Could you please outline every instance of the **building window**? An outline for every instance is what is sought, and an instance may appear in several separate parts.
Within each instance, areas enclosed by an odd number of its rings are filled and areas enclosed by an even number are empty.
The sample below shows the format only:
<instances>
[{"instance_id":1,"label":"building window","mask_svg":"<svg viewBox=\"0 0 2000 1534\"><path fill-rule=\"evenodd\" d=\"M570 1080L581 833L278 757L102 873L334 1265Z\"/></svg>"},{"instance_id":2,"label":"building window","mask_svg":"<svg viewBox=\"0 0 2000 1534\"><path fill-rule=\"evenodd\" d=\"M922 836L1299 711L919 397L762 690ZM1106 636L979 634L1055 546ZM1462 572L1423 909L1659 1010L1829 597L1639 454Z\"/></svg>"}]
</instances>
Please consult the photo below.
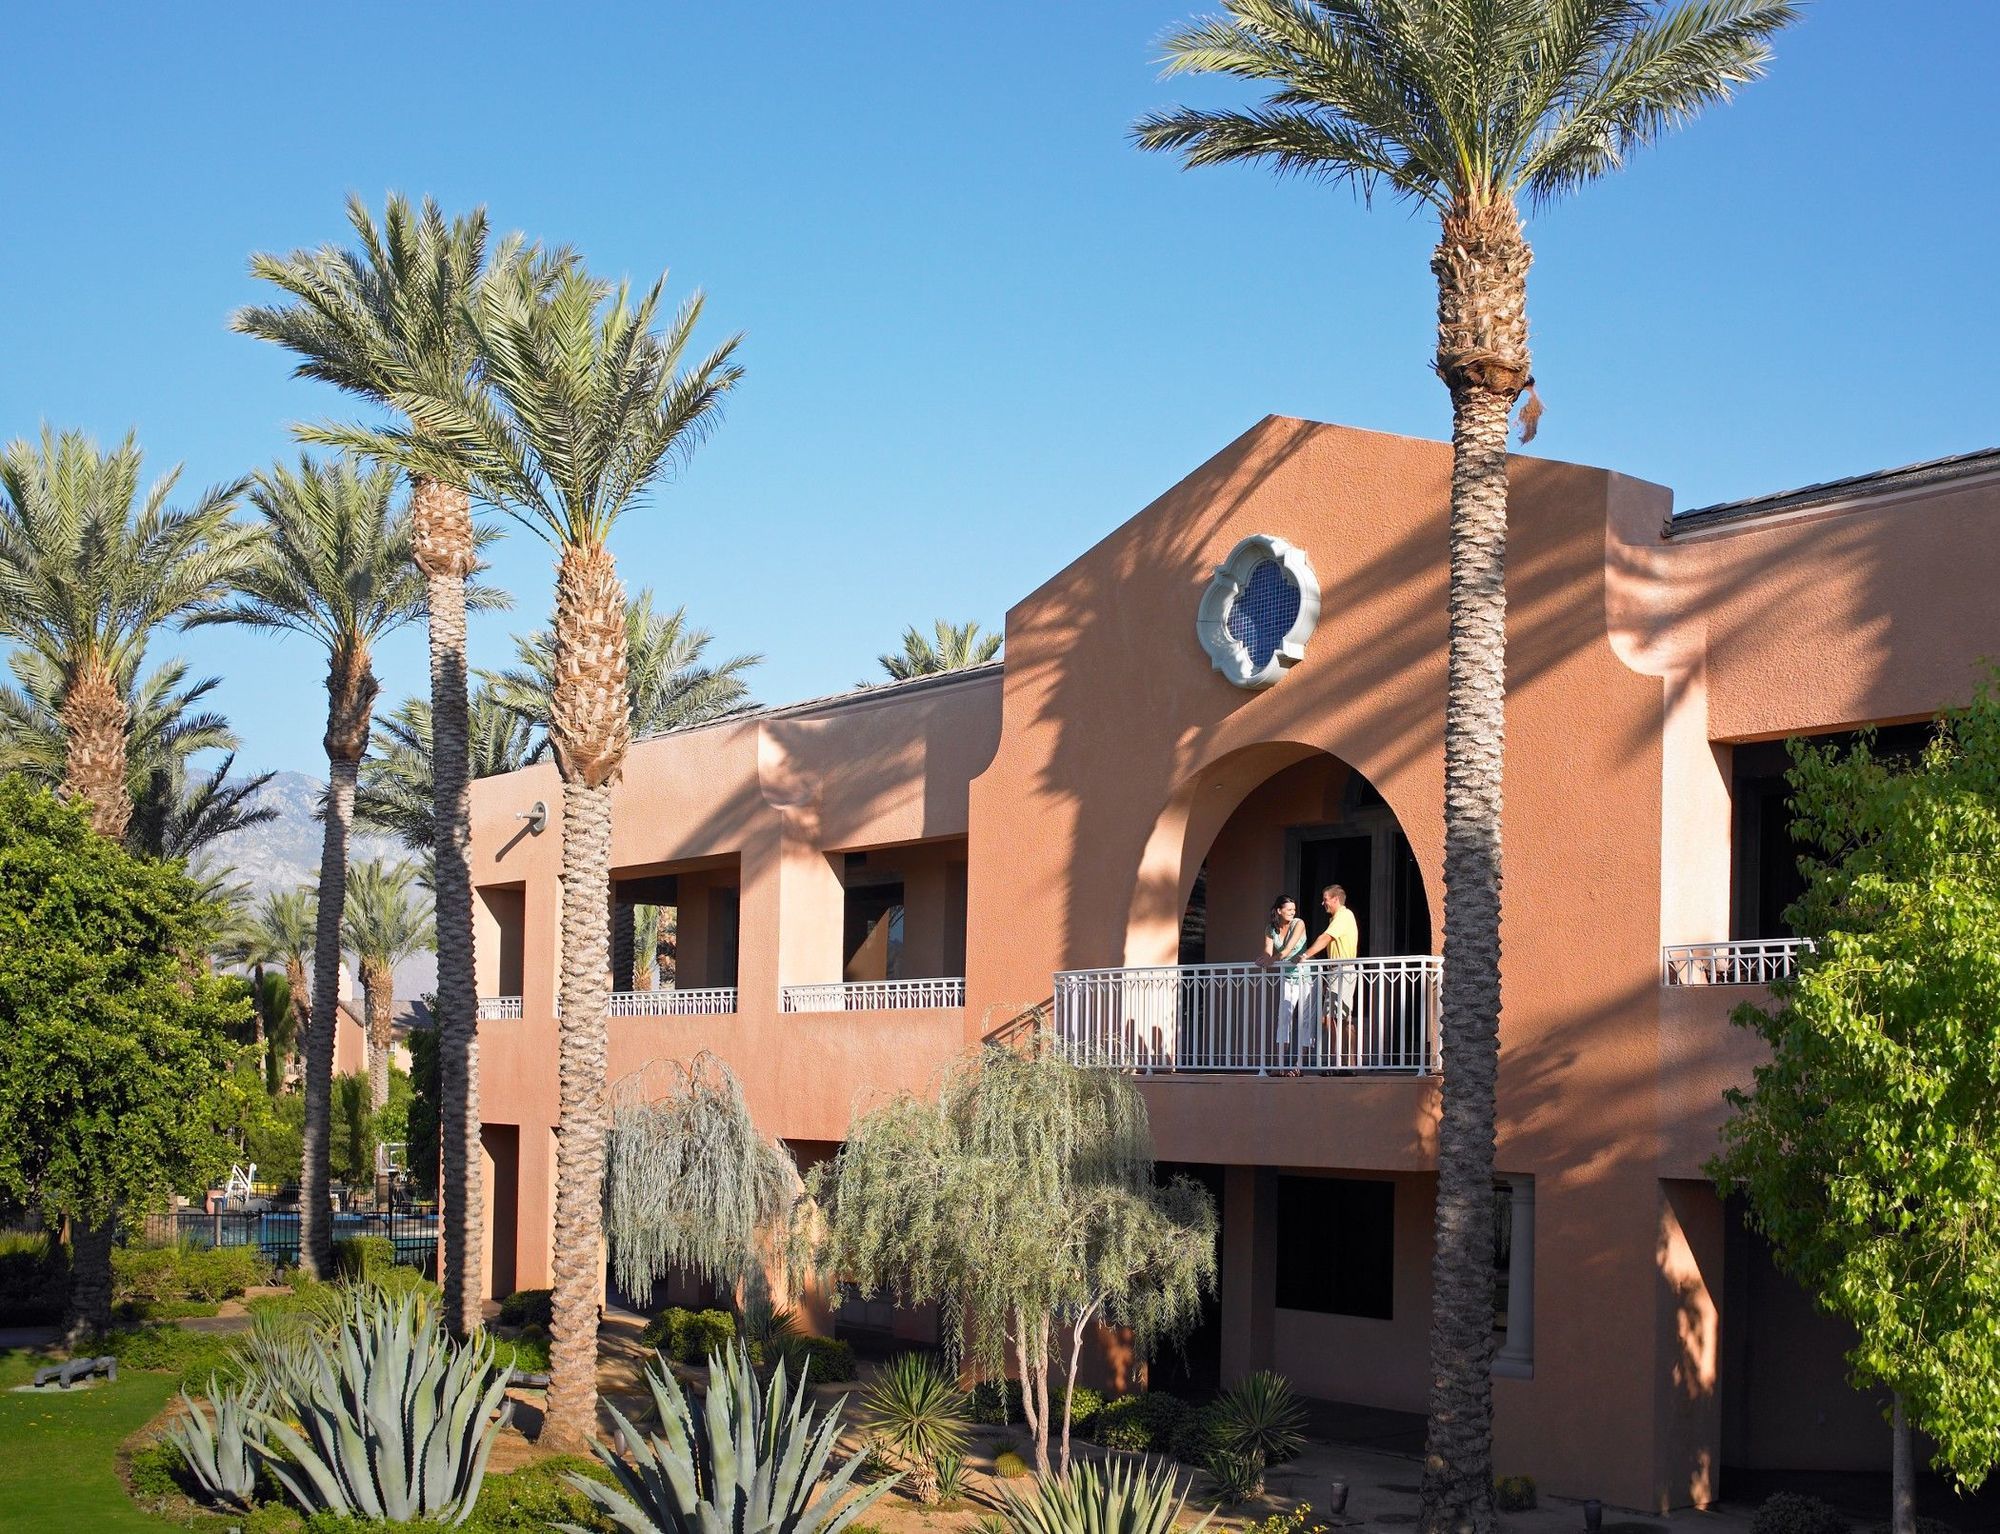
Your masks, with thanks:
<instances>
[{"instance_id":1,"label":"building window","mask_svg":"<svg viewBox=\"0 0 2000 1534\"><path fill-rule=\"evenodd\" d=\"M1281 1308L1386 1320L1393 1318L1395 1184L1391 1181L1279 1176L1277 1182L1277 1221L1276 1305Z\"/></svg>"},{"instance_id":2,"label":"building window","mask_svg":"<svg viewBox=\"0 0 2000 1534\"><path fill-rule=\"evenodd\" d=\"M1300 660L1320 614L1320 587L1306 552L1275 536L1256 534L1242 540L1213 575L1198 607L1196 635L1218 672L1236 686L1257 689L1273 685L1288 667Z\"/></svg>"}]
</instances>

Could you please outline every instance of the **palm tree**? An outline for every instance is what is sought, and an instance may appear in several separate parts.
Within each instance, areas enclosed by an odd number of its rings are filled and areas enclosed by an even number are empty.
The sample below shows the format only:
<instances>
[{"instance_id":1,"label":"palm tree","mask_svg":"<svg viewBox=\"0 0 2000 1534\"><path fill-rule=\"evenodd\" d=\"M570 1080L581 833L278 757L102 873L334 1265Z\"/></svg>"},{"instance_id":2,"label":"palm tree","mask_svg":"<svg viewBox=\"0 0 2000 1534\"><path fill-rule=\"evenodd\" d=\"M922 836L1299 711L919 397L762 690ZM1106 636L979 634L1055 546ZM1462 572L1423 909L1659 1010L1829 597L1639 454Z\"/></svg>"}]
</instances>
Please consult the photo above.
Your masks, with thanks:
<instances>
[{"instance_id":1,"label":"palm tree","mask_svg":"<svg viewBox=\"0 0 2000 1534\"><path fill-rule=\"evenodd\" d=\"M388 1101L390 1056L393 1043L394 971L403 961L434 947L436 936L431 901L416 893L419 869L410 862L376 862L360 863L353 871L343 929L345 944L354 953L363 988L372 1107L380 1110Z\"/></svg>"},{"instance_id":2,"label":"palm tree","mask_svg":"<svg viewBox=\"0 0 2000 1534\"><path fill-rule=\"evenodd\" d=\"M167 507L180 472L177 466L139 497L143 454L131 435L107 455L84 433L43 429L39 445L20 439L0 453L0 635L22 647L15 669L29 697L62 723L62 789L91 806L94 829L115 840L123 838L135 802L130 774L131 690L147 640L161 626L197 616L214 605L246 553L244 533L228 520L241 484L211 488L186 511Z\"/></svg>"},{"instance_id":3,"label":"palm tree","mask_svg":"<svg viewBox=\"0 0 2000 1534\"><path fill-rule=\"evenodd\" d=\"M435 834L432 711L428 701L410 697L393 713L376 721L372 753L364 760L356 803L357 823L396 836L411 852L431 853ZM468 739L469 777L473 780L512 771L531 764L536 747L531 727L511 709L501 703L483 676L470 698Z\"/></svg>"},{"instance_id":4,"label":"palm tree","mask_svg":"<svg viewBox=\"0 0 2000 1534\"><path fill-rule=\"evenodd\" d=\"M448 220L430 198L414 211L406 198L391 194L379 229L364 203L351 196L346 211L360 248L254 255L252 273L276 286L290 302L239 310L232 328L283 345L298 356L297 375L320 379L401 414L413 436L425 431L427 401L459 395L477 367L477 347L468 322L468 305L492 274L547 271L515 237L488 251L488 220L483 209ZM439 1032L445 1311L452 1330L465 1336L479 1327L483 1240L472 888L469 863L468 676L465 621L479 547L465 477L448 455L431 455L425 467L394 451L385 457L411 472L412 555L424 579L435 739L433 827L439 944L436 1013ZM300 428L305 439L338 444L343 430Z\"/></svg>"},{"instance_id":5,"label":"palm tree","mask_svg":"<svg viewBox=\"0 0 2000 1534\"><path fill-rule=\"evenodd\" d=\"M478 493L559 547L548 736L563 785L559 1102L551 1378L543 1443L570 1451L581 1447L595 1428L597 1312L600 1289L609 951L610 796L631 738L626 606L607 538L616 520L715 425L723 397L740 377L733 337L684 370L681 363L703 307L699 294L681 307L662 334L654 332L665 278L634 302L627 286L611 289L568 260L545 288L524 279L487 283L472 311L480 334L481 387L425 406L426 432L352 433L346 442L362 450L410 454L442 476L468 472Z\"/></svg>"},{"instance_id":6,"label":"palm tree","mask_svg":"<svg viewBox=\"0 0 2000 1534\"><path fill-rule=\"evenodd\" d=\"M1501 988L1499 949L1508 422L1521 399L1524 441L1539 414L1528 344L1526 282L1530 259L1520 205L1550 202L1620 167L1627 155L1762 73L1773 34L1796 17L1786 0L1710 0L1667 6L1652 0L1221 0L1223 13L1167 37L1168 74L1219 73L1267 90L1264 103L1249 109L1175 109L1144 117L1133 130L1141 148L1177 153L1190 166L1252 160L1369 194L1380 186L1436 212L1442 233L1430 263L1438 285L1437 368L1453 408L1448 675L1445 724L1444 1086L1439 1137L1430 1407L1422 1527L1484 1534L1492 1528L1490 1209Z\"/></svg>"},{"instance_id":7,"label":"palm tree","mask_svg":"<svg viewBox=\"0 0 2000 1534\"><path fill-rule=\"evenodd\" d=\"M714 637L706 630L687 626L684 606L666 614L653 611L653 591L643 588L626 606L627 691L633 735L642 736L703 723L737 714L752 706L744 673L762 662L761 655L739 655L706 665L703 658ZM497 700L539 733L530 760L541 760L550 752L549 727L555 676L553 635L546 629L515 638L517 668L498 674L492 687Z\"/></svg>"},{"instance_id":8,"label":"palm tree","mask_svg":"<svg viewBox=\"0 0 2000 1534\"><path fill-rule=\"evenodd\" d=\"M373 705L380 688L372 667L373 647L382 637L417 619L423 611L424 584L409 564L409 514L390 508L398 475L392 467L362 468L350 459L323 465L303 456L296 470L281 464L257 477L250 499L263 524L253 560L235 578L236 598L197 615L195 622L237 624L310 638L327 650L328 721L324 736L329 770L317 904L309 1026L305 1046L305 1115L300 1208L301 1263L315 1278L332 1276L332 1250L328 1203L332 1068L349 842L359 762L368 743Z\"/></svg>"},{"instance_id":9,"label":"palm tree","mask_svg":"<svg viewBox=\"0 0 2000 1534\"><path fill-rule=\"evenodd\" d=\"M177 658L139 677L142 652L132 652L121 687L126 707L126 779L132 807L124 839L133 850L155 858L193 859L219 836L273 819L275 812L255 804L271 773L231 780L238 739L220 714L194 708L219 682L213 677L186 686L187 664ZM17 772L57 790L64 782L67 736L62 715L62 673L37 652L17 649L8 660L20 686L0 688L0 772ZM225 752L222 762L200 775L190 763L195 754L211 751Z\"/></svg>"},{"instance_id":10,"label":"palm tree","mask_svg":"<svg viewBox=\"0 0 2000 1534\"><path fill-rule=\"evenodd\" d=\"M939 618L934 624L934 637L926 638L913 626L904 631L901 654L882 654L877 660L888 677L897 681L973 668L993 660L1002 647L1003 635L996 633L981 634L977 621L954 626Z\"/></svg>"},{"instance_id":11,"label":"palm tree","mask_svg":"<svg viewBox=\"0 0 2000 1534\"><path fill-rule=\"evenodd\" d=\"M317 938L317 896L310 886L293 890L267 892L253 914L246 944L237 959L257 967L272 963L282 968L288 991L288 1017L280 1018L266 1010L262 1016L268 1061L282 1061L298 1038L309 1035L310 1009L307 971ZM286 1072L267 1069L267 1079L281 1083ZM266 1001L260 985L259 1006Z\"/></svg>"}]
</instances>

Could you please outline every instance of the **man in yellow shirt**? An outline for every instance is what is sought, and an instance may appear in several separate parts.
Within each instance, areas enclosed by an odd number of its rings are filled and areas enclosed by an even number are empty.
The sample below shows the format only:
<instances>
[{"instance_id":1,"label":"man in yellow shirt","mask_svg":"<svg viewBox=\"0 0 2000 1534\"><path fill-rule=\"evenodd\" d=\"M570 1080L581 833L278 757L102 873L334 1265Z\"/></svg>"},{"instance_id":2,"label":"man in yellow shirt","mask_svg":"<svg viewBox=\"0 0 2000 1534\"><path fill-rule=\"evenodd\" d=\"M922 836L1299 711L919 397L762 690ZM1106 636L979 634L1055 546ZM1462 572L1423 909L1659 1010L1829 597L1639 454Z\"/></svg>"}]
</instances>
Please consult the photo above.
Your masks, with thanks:
<instances>
[{"instance_id":1,"label":"man in yellow shirt","mask_svg":"<svg viewBox=\"0 0 2000 1534\"><path fill-rule=\"evenodd\" d=\"M1333 1038L1333 1057L1328 1063L1337 1067L1358 1065L1354 1014L1359 972L1350 964L1340 964L1329 975L1326 993L1326 1025ZM1346 904L1344 887L1334 883L1323 890L1322 905L1327 917L1327 926L1301 957L1303 962L1321 958L1336 961L1352 961L1359 957L1358 921Z\"/></svg>"}]
</instances>

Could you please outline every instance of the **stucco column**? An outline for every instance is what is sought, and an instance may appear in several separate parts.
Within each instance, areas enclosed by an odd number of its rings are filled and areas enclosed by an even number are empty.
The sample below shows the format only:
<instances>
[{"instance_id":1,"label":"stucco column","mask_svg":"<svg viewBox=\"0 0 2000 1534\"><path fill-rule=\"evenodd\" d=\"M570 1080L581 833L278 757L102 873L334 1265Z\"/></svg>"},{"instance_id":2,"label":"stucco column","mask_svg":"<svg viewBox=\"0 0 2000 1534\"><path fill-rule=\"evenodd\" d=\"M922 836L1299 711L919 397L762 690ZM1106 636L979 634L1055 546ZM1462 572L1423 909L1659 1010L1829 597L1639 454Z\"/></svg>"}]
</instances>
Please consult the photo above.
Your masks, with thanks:
<instances>
[{"instance_id":1,"label":"stucco column","mask_svg":"<svg viewBox=\"0 0 2000 1534\"><path fill-rule=\"evenodd\" d=\"M838 982L842 978L842 931L844 892L839 874L818 842L818 816L809 809L787 808L772 818L780 824L759 827L743 851L740 918L739 979L743 1009L778 1009L783 986Z\"/></svg>"},{"instance_id":2,"label":"stucco column","mask_svg":"<svg viewBox=\"0 0 2000 1534\"><path fill-rule=\"evenodd\" d=\"M1272 1367L1276 1260L1275 1175L1263 1167L1230 1165L1224 1169L1221 1243L1221 1380L1225 1387L1260 1369Z\"/></svg>"},{"instance_id":3,"label":"stucco column","mask_svg":"<svg viewBox=\"0 0 2000 1534\"><path fill-rule=\"evenodd\" d=\"M1535 1188L1533 1177L1516 1176L1510 1179L1510 1240L1507 1326L1505 1342L1495 1359L1494 1373L1519 1378L1532 1378L1534 1354Z\"/></svg>"}]
</instances>

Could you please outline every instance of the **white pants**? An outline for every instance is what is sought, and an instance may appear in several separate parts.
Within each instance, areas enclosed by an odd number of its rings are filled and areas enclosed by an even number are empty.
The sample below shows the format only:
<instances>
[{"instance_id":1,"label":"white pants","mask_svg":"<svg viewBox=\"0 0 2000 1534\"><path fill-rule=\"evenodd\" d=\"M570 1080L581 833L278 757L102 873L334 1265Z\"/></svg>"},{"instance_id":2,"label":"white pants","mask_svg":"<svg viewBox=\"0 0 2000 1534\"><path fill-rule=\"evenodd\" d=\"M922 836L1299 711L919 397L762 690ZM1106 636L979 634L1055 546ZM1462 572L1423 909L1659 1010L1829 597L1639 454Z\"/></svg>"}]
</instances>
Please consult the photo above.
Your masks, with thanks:
<instances>
[{"instance_id":1,"label":"white pants","mask_svg":"<svg viewBox=\"0 0 2000 1534\"><path fill-rule=\"evenodd\" d=\"M1304 1046L1310 1039L1313 1026L1307 1003L1308 987L1305 978L1296 972L1281 977L1278 1007L1277 1042L1282 1047Z\"/></svg>"}]
</instances>

